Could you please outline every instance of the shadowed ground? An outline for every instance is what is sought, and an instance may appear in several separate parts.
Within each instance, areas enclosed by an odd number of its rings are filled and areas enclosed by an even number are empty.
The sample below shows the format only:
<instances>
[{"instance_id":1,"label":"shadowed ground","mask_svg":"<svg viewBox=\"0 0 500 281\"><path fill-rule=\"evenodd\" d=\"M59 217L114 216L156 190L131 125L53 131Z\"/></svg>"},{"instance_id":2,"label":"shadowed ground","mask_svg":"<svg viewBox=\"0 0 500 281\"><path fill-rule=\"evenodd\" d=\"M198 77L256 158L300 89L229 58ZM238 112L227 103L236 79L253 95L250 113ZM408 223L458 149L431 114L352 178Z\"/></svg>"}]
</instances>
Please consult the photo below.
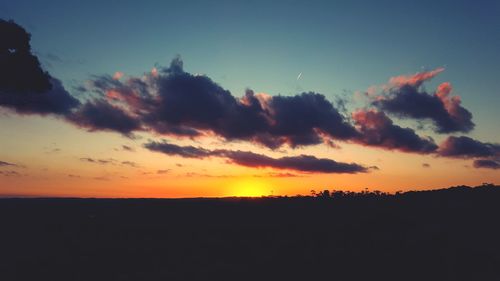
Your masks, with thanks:
<instances>
[{"instance_id":1,"label":"shadowed ground","mask_svg":"<svg viewBox=\"0 0 500 281\"><path fill-rule=\"evenodd\" d=\"M269 280L500 280L500 188L489 184L474 188L459 187L427 192L410 192L393 196L371 193L320 193L318 197L271 198L247 199L242 198L161 200L147 199L0 199L0 280Z\"/></svg>"}]
</instances>

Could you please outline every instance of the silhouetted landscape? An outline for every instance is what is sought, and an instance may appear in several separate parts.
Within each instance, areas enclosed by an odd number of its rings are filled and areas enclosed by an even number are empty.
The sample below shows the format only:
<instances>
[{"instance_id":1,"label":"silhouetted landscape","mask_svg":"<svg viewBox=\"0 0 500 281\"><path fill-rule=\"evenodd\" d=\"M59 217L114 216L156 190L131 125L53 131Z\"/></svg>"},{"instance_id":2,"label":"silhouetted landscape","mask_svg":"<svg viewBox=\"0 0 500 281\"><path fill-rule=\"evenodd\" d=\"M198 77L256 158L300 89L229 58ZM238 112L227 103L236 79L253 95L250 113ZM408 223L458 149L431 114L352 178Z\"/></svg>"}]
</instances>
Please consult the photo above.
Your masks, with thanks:
<instances>
[{"instance_id":1,"label":"silhouetted landscape","mask_svg":"<svg viewBox=\"0 0 500 281\"><path fill-rule=\"evenodd\" d=\"M90 281L263 280L500 281L500 22L500 1L459 1L453 0L411 1L279 0L225 1L115 1L13 0L0 3L0 281Z\"/></svg>"},{"instance_id":2,"label":"silhouetted landscape","mask_svg":"<svg viewBox=\"0 0 500 281\"><path fill-rule=\"evenodd\" d=\"M311 196L250 198L190 199L83 199L21 198L0 199L1 244L0 280L285 280L289 279L308 280L500 280L500 187L492 184L485 184L476 187L461 186L429 191L414 191L392 194L374 191L355 192L325 191L311 192Z\"/></svg>"}]
</instances>

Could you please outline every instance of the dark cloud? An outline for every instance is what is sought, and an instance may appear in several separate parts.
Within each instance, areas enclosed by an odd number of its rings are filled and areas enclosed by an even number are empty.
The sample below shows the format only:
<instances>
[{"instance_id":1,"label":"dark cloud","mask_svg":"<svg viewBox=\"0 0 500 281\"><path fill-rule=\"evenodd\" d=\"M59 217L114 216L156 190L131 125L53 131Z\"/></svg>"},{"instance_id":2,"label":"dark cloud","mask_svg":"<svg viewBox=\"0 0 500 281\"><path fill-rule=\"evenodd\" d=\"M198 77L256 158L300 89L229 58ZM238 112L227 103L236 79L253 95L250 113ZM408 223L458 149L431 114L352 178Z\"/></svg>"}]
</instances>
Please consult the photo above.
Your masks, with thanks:
<instances>
[{"instance_id":1,"label":"dark cloud","mask_svg":"<svg viewBox=\"0 0 500 281\"><path fill-rule=\"evenodd\" d=\"M17 167L19 165L11 163L3 161L0 161L0 167L5 166Z\"/></svg>"},{"instance_id":2,"label":"dark cloud","mask_svg":"<svg viewBox=\"0 0 500 281\"><path fill-rule=\"evenodd\" d=\"M197 147L191 146L180 146L166 142L167 141L157 142L152 141L145 144L144 147L152 151L160 152L169 155L175 155L180 156L186 158L203 158L208 157L213 155L212 151Z\"/></svg>"},{"instance_id":3,"label":"dark cloud","mask_svg":"<svg viewBox=\"0 0 500 281\"><path fill-rule=\"evenodd\" d=\"M106 118L106 125L84 121L88 118L74 118L75 122L85 123L90 130L112 130L127 134L142 129L158 133L189 137L214 134L228 140L246 140L274 149L278 148L286 144L292 147L323 143L332 144L332 140L348 141L371 146L417 153L433 153L438 147L431 138L420 137L414 130L397 126L382 112L370 110L361 110L353 114L354 126L323 95L310 92L292 96L271 96L247 90L243 98L237 98L207 77L184 72L180 58L175 58L169 68L161 68L158 72L146 73L142 79L132 77L124 81L107 76L94 77L91 89L100 96L103 106L95 107L95 111L111 112L116 111L121 112L122 118ZM425 80L434 77L440 70L408 77L397 77L390 81L400 89L407 87L419 87ZM195 147L186 147L179 151L176 146L165 152L186 157L206 157L207 151L200 151ZM440 87L440 105L442 110L447 97L446 87ZM450 98L447 113L458 110L456 99ZM100 121L103 114L94 112L88 115ZM425 93L426 98L433 97ZM169 149L167 144L163 149ZM123 126L124 122L130 126Z\"/></svg>"},{"instance_id":4,"label":"dark cloud","mask_svg":"<svg viewBox=\"0 0 500 281\"><path fill-rule=\"evenodd\" d=\"M161 170L157 170L157 174L166 174L170 172L170 169L165 169Z\"/></svg>"},{"instance_id":5,"label":"dark cloud","mask_svg":"<svg viewBox=\"0 0 500 281\"><path fill-rule=\"evenodd\" d=\"M2 62L0 65L0 90L8 92L43 92L51 89L50 81L50 75L41 69L40 63L37 57L32 54L30 45L31 35L22 27L12 21L7 21L0 19L0 36L2 40L0 42L0 58Z\"/></svg>"},{"instance_id":6,"label":"dark cloud","mask_svg":"<svg viewBox=\"0 0 500 281\"><path fill-rule=\"evenodd\" d=\"M380 96L375 96L372 104L384 111L363 110L352 113L353 123L341 113L346 113L345 100L338 100L335 105L319 93L307 92L292 96L271 96L247 90L243 97L236 97L206 76L185 73L180 57L174 58L168 67L160 67L139 77L123 77L123 73L118 72L113 76L108 75L94 76L85 87L78 87L78 91L86 95L86 101L82 103L67 92L61 82L42 69L38 58L32 53L29 34L20 26L11 21L0 20L0 105L22 114L55 114L64 116L66 120L79 127L92 131L113 131L132 138L134 132L142 131L193 138L206 135L220 137L228 141L237 140L249 141L274 149L287 145L293 147L323 143L333 146L337 140L350 142L387 149L418 153L436 153L441 156L452 157L478 157L492 159L498 156L498 145L478 142L466 137L451 137L438 148L432 139L418 136L413 129L396 126L383 111L406 118L431 119L438 133L467 132L473 129L472 114L462 106L459 97L450 95L452 90L450 83L441 83L434 93L428 93L422 88L423 83L442 72L443 68L407 76L392 77ZM285 157L277 159L249 152L221 150L212 151L192 146L181 147L165 143L150 142L145 146L151 150L184 157L201 158L213 156L225 158L240 165L272 167L305 171L310 168L316 171L364 171L360 167L305 155L289 158ZM108 160L103 159L81 158L88 162L106 164ZM133 151L130 147L122 146L123 150Z\"/></svg>"},{"instance_id":7,"label":"dark cloud","mask_svg":"<svg viewBox=\"0 0 500 281\"><path fill-rule=\"evenodd\" d=\"M440 84L435 92L431 94L422 89L421 85L424 81L433 77L440 72L434 72L431 76L430 72L423 72L413 76L396 79L391 79L392 84L388 90L380 96L377 97L373 104L384 111L391 113L403 118L425 119L429 119L433 121L435 131L439 133L468 132L472 130L475 125L472 121L472 115L468 110L461 106L461 101L459 96L451 96L452 89L451 84L447 82Z\"/></svg>"},{"instance_id":8,"label":"dark cloud","mask_svg":"<svg viewBox=\"0 0 500 281\"><path fill-rule=\"evenodd\" d=\"M132 161L122 161L121 164L124 165L129 166L134 168L138 168L139 166L138 164Z\"/></svg>"},{"instance_id":9,"label":"dark cloud","mask_svg":"<svg viewBox=\"0 0 500 281\"><path fill-rule=\"evenodd\" d=\"M13 176L21 176L21 174L16 171L8 170L10 171L0 171L0 175L8 177Z\"/></svg>"},{"instance_id":10,"label":"dark cloud","mask_svg":"<svg viewBox=\"0 0 500 281\"><path fill-rule=\"evenodd\" d=\"M498 144L480 142L469 137L463 136L458 137L450 136L440 145L438 153L441 156L451 157L466 158L481 158L496 157L500 157L500 145Z\"/></svg>"},{"instance_id":11,"label":"dark cloud","mask_svg":"<svg viewBox=\"0 0 500 281\"><path fill-rule=\"evenodd\" d=\"M427 163L423 163L422 166L422 167L426 168L430 168L431 166L431 165Z\"/></svg>"},{"instance_id":12,"label":"dark cloud","mask_svg":"<svg viewBox=\"0 0 500 281\"><path fill-rule=\"evenodd\" d=\"M93 106L92 114L75 115L71 120L78 124L82 123L91 130L113 130L122 133L127 133L144 128L159 134L195 137L209 133L222 137L227 140L243 140L250 141L274 148L287 144L293 147L303 145L320 144L325 138L348 139L357 135L356 131L339 112L323 95L311 92L293 96L270 96L263 94L256 94L248 89L242 98L237 98L206 76L194 75L183 71L181 58L175 58L169 68L162 68L157 72L145 74L143 78L130 78L123 81L114 79L109 75L94 77L87 91L95 93L100 97L101 107ZM119 119L107 118L106 126L96 121L103 119L111 111L119 111L126 115ZM93 122L85 121L90 117L95 118ZM130 125L123 129L123 121ZM102 115L97 111L106 111Z\"/></svg>"},{"instance_id":13,"label":"dark cloud","mask_svg":"<svg viewBox=\"0 0 500 281\"><path fill-rule=\"evenodd\" d=\"M389 118L382 112L374 110L359 110L354 112L352 117L360 133L360 137L355 140L355 142L365 145L374 146L392 150L394 149L406 152L424 153L433 153L437 148L437 146L431 138L423 138L419 136L410 128L403 128L394 124L390 118Z\"/></svg>"},{"instance_id":14,"label":"dark cloud","mask_svg":"<svg viewBox=\"0 0 500 281\"><path fill-rule=\"evenodd\" d=\"M185 172L184 176L189 177L196 177L213 178L233 178L237 176L231 175L223 175L225 174L220 175L216 175L204 173L190 172L186 173Z\"/></svg>"},{"instance_id":15,"label":"dark cloud","mask_svg":"<svg viewBox=\"0 0 500 281\"><path fill-rule=\"evenodd\" d=\"M367 172L369 168L353 163L347 163L337 162L333 160L306 155L294 156L288 157L274 158L259 154L247 151L215 150L208 150L203 148L190 146L180 146L164 142L150 142L145 144L145 147L153 151L160 152L169 155L176 155L189 158L197 158L216 157L223 158L230 162L243 166L261 168L265 167L279 169L285 169L305 172L320 173L358 173Z\"/></svg>"},{"instance_id":16,"label":"dark cloud","mask_svg":"<svg viewBox=\"0 0 500 281\"><path fill-rule=\"evenodd\" d=\"M122 150L132 152L136 151L135 150L135 149L131 147L126 145L122 145Z\"/></svg>"},{"instance_id":17,"label":"dark cloud","mask_svg":"<svg viewBox=\"0 0 500 281\"><path fill-rule=\"evenodd\" d=\"M184 72L177 62L179 60L174 60L169 68L165 69L153 80L158 89L158 105L145 116L145 120L151 128L160 133L175 133L170 130L165 132L164 128L189 128L195 131L203 130L212 131L228 139L247 137L252 135L266 124L264 117L257 114L260 108L240 104L230 92L224 89L207 77L194 75ZM239 122L245 120L246 122Z\"/></svg>"},{"instance_id":18,"label":"dark cloud","mask_svg":"<svg viewBox=\"0 0 500 281\"><path fill-rule=\"evenodd\" d=\"M314 156L305 155L276 158L272 158L267 156L246 151L219 151L218 155L223 156L231 162L240 165L249 167L262 168L268 167L278 169L285 169L305 172L320 173L363 173L368 171L368 168L362 166L354 163L347 163L337 162L331 159L317 158Z\"/></svg>"},{"instance_id":19,"label":"dark cloud","mask_svg":"<svg viewBox=\"0 0 500 281\"><path fill-rule=\"evenodd\" d=\"M118 165L120 164L124 166L128 166L130 167L137 168L141 167L135 162L131 161L119 161L115 159L111 158L105 159L97 159L88 157L87 157L80 158L81 161L95 164L108 165Z\"/></svg>"},{"instance_id":20,"label":"dark cloud","mask_svg":"<svg viewBox=\"0 0 500 281\"><path fill-rule=\"evenodd\" d=\"M141 130L140 120L138 120L125 110L104 100L94 100L87 102L76 111L66 117L68 121L80 127L93 131L101 130L106 131L115 131L127 136L130 136L133 131Z\"/></svg>"},{"instance_id":21,"label":"dark cloud","mask_svg":"<svg viewBox=\"0 0 500 281\"><path fill-rule=\"evenodd\" d=\"M278 146L284 143L288 143L292 147L299 145L305 145L318 144L323 141L322 136L335 139L346 140L358 136L355 128L351 126L333 105L323 95L311 92L293 96L274 96L267 99L263 99L263 103L267 111L271 125L262 137L265 144L271 141L277 142L276 144L267 146ZM257 140L261 137L257 135Z\"/></svg>"},{"instance_id":22,"label":"dark cloud","mask_svg":"<svg viewBox=\"0 0 500 281\"><path fill-rule=\"evenodd\" d=\"M107 159L97 159L86 157L82 157L84 158L80 158L80 160L85 162L97 164L101 164L103 165L108 164L112 164L116 163L116 160L111 158Z\"/></svg>"},{"instance_id":23,"label":"dark cloud","mask_svg":"<svg viewBox=\"0 0 500 281\"><path fill-rule=\"evenodd\" d=\"M482 159L478 159L473 162L473 166L476 168L480 168L495 169L500 169L500 160Z\"/></svg>"},{"instance_id":24,"label":"dark cloud","mask_svg":"<svg viewBox=\"0 0 500 281\"><path fill-rule=\"evenodd\" d=\"M30 41L31 35L24 30L23 28L12 21L0 20L0 106L8 108L20 114L52 114L65 115L78 106L80 102L69 94L64 88L59 80L50 76L48 73L41 68L39 60L31 51Z\"/></svg>"},{"instance_id":25,"label":"dark cloud","mask_svg":"<svg viewBox=\"0 0 500 281\"><path fill-rule=\"evenodd\" d=\"M115 151L122 151L131 152L135 152L135 148L132 147L127 145L120 145L122 146L112 149Z\"/></svg>"},{"instance_id":26,"label":"dark cloud","mask_svg":"<svg viewBox=\"0 0 500 281\"><path fill-rule=\"evenodd\" d=\"M252 177L259 178L282 178L301 177L305 177L308 175L306 174L297 174L286 172L267 172L269 173L260 174L256 174L252 175ZM219 175L208 174L204 173L189 172L184 174L184 176L189 177L196 177L217 178L237 178L242 176L234 175L229 175L225 174Z\"/></svg>"},{"instance_id":27,"label":"dark cloud","mask_svg":"<svg viewBox=\"0 0 500 281\"><path fill-rule=\"evenodd\" d=\"M95 76L87 90L98 95L67 117L72 122L91 131L103 130L114 131L130 136L134 131L145 130L161 134L182 136L191 138L204 135L216 135L228 140L246 140L274 149L278 148L286 144L292 147L323 143L332 144L332 140L349 141L366 145L409 152L424 153L432 153L438 148L432 139L418 136L413 130L395 125L384 113L371 110L364 110L353 113L354 127L324 95L310 92L292 96L271 96L247 90L243 98L237 98L206 76L196 75L185 72L180 58L175 58L168 67L146 74L141 78L116 79L109 75ZM397 77L392 79L393 88L405 93L385 97L379 100L379 106L384 108L401 97L406 97L406 89L414 88L412 95L426 100L439 99L430 102L427 107L434 112L445 110L448 117L453 112L461 112L461 107L455 98L448 98L449 89L443 85L434 97L425 93L418 92L418 87L427 79L434 77L440 70L408 77ZM208 152L195 147L169 147L167 143L162 148L164 153L176 154L185 157L206 157ZM444 128L442 121L439 125Z\"/></svg>"},{"instance_id":28,"label":"dark cloud","mask_svg":"<svg viewBox=\"0 0 500 281\"><path fill-rule=\"evenodd\" d=\"M51 89L45 92L25 92L25 93L9 91L4 91L0 90L0 105L13 110L17 113L22 114L42 114L40 115L50 114L65 115L70 113L72 109L76 108L81 103L73 97L65 90L60 81L54 78L51 78Z\"/></svg>"},{"instance_id":29,"label":"dark cloud","mask_svg":"<svg viewBox=\"0 0 500 281\"><path fill-rule=\"evenodd\" d=\"M282 173L276 172L270 172L262 175L253 175L253 177L263 177L280 178L298 177L304 177L304 175L299 174L295 174L286 172Z\"/></svg>"}]
</instances>

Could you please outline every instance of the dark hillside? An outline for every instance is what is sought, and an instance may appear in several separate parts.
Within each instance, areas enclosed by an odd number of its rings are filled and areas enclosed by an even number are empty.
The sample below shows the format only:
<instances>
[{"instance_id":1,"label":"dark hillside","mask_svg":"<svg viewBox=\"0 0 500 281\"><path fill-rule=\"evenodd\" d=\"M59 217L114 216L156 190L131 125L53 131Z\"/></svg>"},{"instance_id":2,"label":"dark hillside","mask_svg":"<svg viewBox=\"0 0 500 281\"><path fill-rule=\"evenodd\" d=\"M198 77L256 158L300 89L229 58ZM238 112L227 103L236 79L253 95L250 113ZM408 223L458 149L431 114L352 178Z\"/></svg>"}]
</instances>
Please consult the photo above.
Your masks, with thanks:
<instances>
[{"instance_id":1,"label":"dark hillside","mask_svg":"<svg viewBox=\"0 0 500 281\"><path fill-rule=\"evenodd\" d=\"M390 195L373 192L355 193L321 192L315 197L192 199L0 199L1 245L0 280L245 280L500 280L500 188L491 184L474 188L464 187Z\"/></svg>"}]
</instances>

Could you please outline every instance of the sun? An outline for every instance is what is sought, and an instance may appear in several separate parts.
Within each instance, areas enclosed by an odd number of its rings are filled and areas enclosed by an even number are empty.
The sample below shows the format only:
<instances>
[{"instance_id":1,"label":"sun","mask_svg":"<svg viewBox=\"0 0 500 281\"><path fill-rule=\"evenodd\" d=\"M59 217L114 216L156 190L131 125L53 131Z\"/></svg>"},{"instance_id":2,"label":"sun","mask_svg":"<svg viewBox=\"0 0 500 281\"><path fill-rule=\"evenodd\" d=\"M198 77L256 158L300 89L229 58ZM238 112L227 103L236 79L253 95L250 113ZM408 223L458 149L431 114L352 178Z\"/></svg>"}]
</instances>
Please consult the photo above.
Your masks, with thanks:
<instances>
[{"instance_id":1,"label":"sun","mask_svg":"<svg viewBox=\"0 0 500 281\"><path fill-rule=\"evenodd\" d=\"M231 186L230 192L230 196L245 197L258 197L270 195L271 189L268 184L264 181L258 179L250 178L244 178L246 179L241 179L234 182Z\"/></svg>"}]
</instances>

